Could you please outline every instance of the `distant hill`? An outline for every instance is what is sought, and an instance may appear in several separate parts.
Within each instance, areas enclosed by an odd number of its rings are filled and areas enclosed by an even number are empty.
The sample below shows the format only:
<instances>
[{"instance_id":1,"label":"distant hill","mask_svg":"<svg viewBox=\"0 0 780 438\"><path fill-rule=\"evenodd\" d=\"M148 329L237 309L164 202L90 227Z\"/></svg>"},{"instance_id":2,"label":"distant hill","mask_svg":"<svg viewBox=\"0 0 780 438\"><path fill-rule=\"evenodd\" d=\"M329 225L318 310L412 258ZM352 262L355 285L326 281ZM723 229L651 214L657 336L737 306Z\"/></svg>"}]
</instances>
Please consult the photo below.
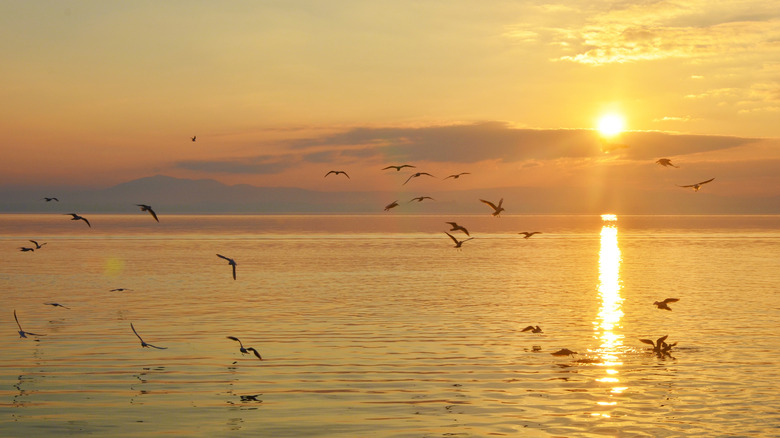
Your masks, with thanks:
<instances>
[{"instance_id":1,"label":"distant hill","mask_svg":"<svg viewBox=\"0 0 780 438\"><path fill-rule=\"evenodd\" d=\"M489 208L478 201L481 197L495 202L504 197L505 214L598 214L609 212L620 214L780 214L780 198L763 199L721 196L704 191L696 193L686 190L633 192L621 187L608 187L597 193L582 187L571 187L567 189L519 187L424 193L436 201L407 202L421 193L404 191L400 186L398 192L327 192L288 187L259 187L248 185L226 185L211 179L187 179L158 175L138 179L102 189L20 188L0 188L0 212L31 212L129 213L137 211L135 204L151 204L158 213L264 213L268 214L301 213L382 213L385 205L397 200L400 205L387 214L421 213L442 214L469 214L490 213ZM44 202L43 196L57 196L61 202Z\"/></svg>"}]
</instances>

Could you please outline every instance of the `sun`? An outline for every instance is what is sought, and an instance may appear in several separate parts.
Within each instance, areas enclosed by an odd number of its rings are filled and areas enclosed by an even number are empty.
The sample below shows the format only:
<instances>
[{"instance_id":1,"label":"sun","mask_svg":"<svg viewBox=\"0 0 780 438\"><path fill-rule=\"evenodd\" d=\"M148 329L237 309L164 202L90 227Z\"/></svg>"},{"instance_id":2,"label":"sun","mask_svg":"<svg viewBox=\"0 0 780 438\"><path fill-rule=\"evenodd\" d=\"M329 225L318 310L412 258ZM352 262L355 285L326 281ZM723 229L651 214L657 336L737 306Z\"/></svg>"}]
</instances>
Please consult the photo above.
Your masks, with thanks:
<instances>
[{"instance_id":1,"label":"sun","mask_svg":"<svg viewBox=\"0 0 780 438\"><path fill-rule=\"evenodd\" d=\"M607 137L612 137L619 134L623 131L625 123L624 121L624 117L618 114L606 114L599 119L598 126L598 130L602 136Z\"/></svg>"}]
</instances>

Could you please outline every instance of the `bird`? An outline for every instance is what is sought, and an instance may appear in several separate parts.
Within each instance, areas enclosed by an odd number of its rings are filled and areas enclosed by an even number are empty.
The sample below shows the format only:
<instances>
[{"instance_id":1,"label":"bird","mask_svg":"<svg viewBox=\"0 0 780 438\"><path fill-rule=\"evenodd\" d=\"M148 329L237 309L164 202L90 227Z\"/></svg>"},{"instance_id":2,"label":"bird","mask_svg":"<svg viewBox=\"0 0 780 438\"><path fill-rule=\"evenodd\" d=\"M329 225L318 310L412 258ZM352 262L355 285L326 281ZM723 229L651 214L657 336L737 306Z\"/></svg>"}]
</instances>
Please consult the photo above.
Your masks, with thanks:
<instances>
[{"instance_id":1,"label":"bird","mask_svg":"<svg viewBox=\"0 0 780 438\"><path fill-rule=\"evenodd\" d=\"M640 339L641 342L648 344L653 346L653 351L659 354L659 356L666 355L670 355L669 352L672 348L678 344L676 342L672 344L668 344L664 341L667 339L668 335L659 338L654 342L648 339Z\"/></svg>"},{"instance_id":2,"label":"bird","mask_svg":"<svg viewBox=\"0 0 780 438\"><path fill-rule=\"evenodd\" d=\"M497 206L493 204L493 203L483 199L480 199L480 201L486 204L491 207L491 208L495 211L491 214L496 217L500 215L500 213L505 209L502 207L503 199L502 197Z\"/></svg>"},{"instance_id":3,"label":"bird","mask_svg":"<svg viewBox=\"0 0 780 438\"><path fill-rule=\"evenodd\" d=\"M54 201L59 202L59 199L55 197L45 197L41 199L45 200L47 202Z\"/></svg>"},{"instance_id":4,"label":"bird","mask_svg":"<svg viewBox=\"0 0 780 438\"><path fill-rule=\"evenodd\" d=\"M434 198L427 196L419 196L421 197L416 197L412 199L409 201L407 202L411 202L416 200L417 202L421 202L425 199L435 200Z\"/></svg>"},{"instance_id":5,"label":"bird","mask_svg":"<svg viewBox=\"0 0 780 438\"><path fill-rule=\"evenodd\" d=\"M535 326L528 325L530 326L525 327L521 332L531 331L533 333L542 333L542 330L540 326Z\"/></svg>"},{"instance_id":6,"label":"bird","mask_svg":"<svg viewBox=\"0 0 780 438\"><path fill-rule=\"evenodd\" d=\"M249 354L249 352L252 352L259 360L263 360L261 356L257 350L251 347L247 348L245 348L239 338L232 336L227 336L227 338L235 341L239 342L240 348L240 352L243 354Z\"/></svg>"},{"instance_id":7,"label":"bird","mask_svg":"<svg viewBox=\"0 0 780 438\"><path fill-rule=\"evenodd\" d=\"M426 172L418 172L416 173L411 175L402 185L404 185L409 182L412 178L415 178L420 176L425 175L429 176L434 177L434 176Z\"/></svg>"},{"instance_id":8,"label":"bird","mask_svg":"<svg viewBox=\"0 0 780 438\"><path fill-rule=\"evenodd\" d=\"M109 290L112 292L118 292L131 291L131 289L125 288L117 288Z\"/></svg>"},{"instance_id":9,"label":"bird","mask_svg":"<svg viewBox=\"0 0 780 438\"><path fill-rule=\"evenodd\" d=\"M676 298L668 298L662 301L655 301L653 304L659 309L667 310L671 311L672 310L669 306L668 308L668 303L672 303L680 300Z\"/></svg>"},{"instance_id":10,"label":"bird","mask_svg":"<svg viewBox=\"0 0 780 438\"><path fill-rule=\"evenodd\" d=\"M384 211L387 211L397 206L398 206L397 200L385 206Z\"/></svg>"},{"instance_id":11,"label":"bird","mask_svg":"<svg viewBox=\"0 0 780 438\"><path fill-rule=\"evenodd\" d=\"M45 242L41 244L40 245L37 241L33 240L28 240L31 242L34 244L35 244L36 248L34 249L41 249L44 245L48 244Z\"/></svg>"},{"instance_id":12,"label":"bird","mask_svg":"<svg viewBox=\"0 0 780 438\"><path fill-rule=\"evenodd\" d=\"M578 354L577 352L564 348L550 354L557 356L567 356L569 355Z\"/></svg>"},{"instance_id":13,"label":"bird","mask_svg":"<svg viewBox=\"0 0 780 438\"><path fill-rule=\"evenodd\" d=\"M82 220L87 223L87 224L91 229L91 225L89 221L85 218L74 213L64 214L73 216L71 220Z\"/></svg>"},{"instance_id":14,"label":"bird","mask_svg":"<svg viewBox=\"0 0 780 438\"><path fill-rule=\"evenodd\" d=\"M403 168L410 167L408 168L413 168L417 167L412 165L406 164L402 164L404 165L391 165L384 168L381 170L385 170L393 168L397 170L395 171L399 171Z\"/></svg>"},{"instance_id":15,"label":"bird","mask_svg":"<svg viewBox=\"0 0 780 438\"><path fill-rule=\"evenodd\" d=\"M680 167L673 164L672 164L671 160L667 158L659 158L655 163L665 167L671 166L672 167L678 168Z\"/></svg>"},{"instance_id":16,"label":"bird","mask_svg":"<svg viewBox=\"0 0 780 438\"><path fill-rule=\"evenodd\" d=\"M62 307L66 309L70 309L70 308L61 304L52 302L43 303L46 305L50 305L54 307Z\"/></svg>"},{"instance_id":17,"label":"bird","mask_svg":"<svg viewBox=\"0 0 780 438\"><path fill-rule=\"evenodd\" d=\"M678 187L688 188L692 188L696 193L701 187L701 186L714 180L716 178L711 178L711 179L701 182L695 184L687 185L678 185Z\"/></svg>"},{"instance_id":18,"label":"bird","mask_svg":"<svg viewBox=\"0 0 780 438\"><path fill-rule=\"evenodd\" d=\"M20 338L26 338L28 334L29 335L36 336L44 336L46 335L33 333L31 332L27 332L22 329L20 324L15 310L14 311L14 317L19 328L18 332L20 336Z\"/></svg>"},{"instance_id":19,"label":"bird","mask_svg":"<svg viewBox=\"0 0 780 438\"><path fill-rule=\"evenodd\" d=\"M150 344L146 343L138 334L131 321L130 325L132 327L131 328L135 334L141 342L141 346L145 348L150 347L157 349L167 349L167 347L160 347Z\"/></svg>"},{"instance_id":20,"label":"bird","mask_svg":"<svg viewBox=\"0 0 780 438\"><path fill-rule=\"evenodd\" d=\"M459 231L457 230L463 231L467 236L471 236L470 235L468 231L465 227L459 225L455 222L444 222L446 223L450 225L451 225L451 229L448 231Z\"/></svg>"},{"instance_id":21,"label":"bird","mask_svg":"<svg viewBox=\"0 0 780 438\"><path fill-rule=\"evenodd\" d=\"M461 248L462 244L467 241L473 239L473 237L470 237L461 241L460 241L449 233L445 232L455 243L454 249L455 248Z\"/></svg>"},{"instance_id":22,"label":"bird","mask_svg":"<svg viewBox=\"0 0 780 438\"><path fill-rule=\"evenodd\" d=\"M135 204L140 207L141 211L148 211L159 224L159 220L156 214L153 210L151 206L143 204Z\"/></svg>"},{"instance_id":23,"label":"bird","mask_svg":"<svg viewBox=\"0 0 780 438\"><path fill-rule=\"evenodd\" d=\"M344 171L343 171L332 170L327 173L326 173L325 177L326 177L330 174L343 174L349 179L350 179L349 175Z\"/></svg>"},{"instance_id":24,"label":"bird","mask_svg":"<svg viewBox=\"0 0 780 438\"><path fill-rule=\"evenodd\" d=\"M196 136L192 136L191 139L192 142L195 142L196 140Z\"/></svg>"},{"instance_id":25,"label":"bird","mask_svg":"<svg viewBox=\"0 0 780 438\"><path fill-rule=\"evenodd\" d=\"M235 260L232 259L219 254L215 254L219 257L228 261L228 264L232 266L232 272L234 281L236 278L236 268L237 264L236 264Z\"/></svg>"},{"instance_id":26,"label":"bird","mask_svg":"<svg viewBox=\"0 0 780 438\"><path fill-rule=\"evenodd\" d=\"M462 172L458 174L453 174L448 176L444 178L445 180L449 178L457 179L461 176L471 174L468 172Z\"/></svg>"},{"instance_id":27,"label":"bird","mask_svg":"<svg viewBox=\"0 0 780 438\"><path fill-rule=\"evenodd\" d=\"M531 232L527 232L527 231L525 232L520 232L517 234L522 234L524 235L524 239L527 239L536 234L540 234L542 233L537 231Z\"/></svg>"},{"instance_id":28,"label":"bird","mask_svg":"<svg viewBox=\"0 0 780 438\"><path fill-rule=\"evenodd\" d=\"M26 247L21 247L18 249L22 252L34 252L35 250L34 248Z\"/></svg>"}]
</instances>

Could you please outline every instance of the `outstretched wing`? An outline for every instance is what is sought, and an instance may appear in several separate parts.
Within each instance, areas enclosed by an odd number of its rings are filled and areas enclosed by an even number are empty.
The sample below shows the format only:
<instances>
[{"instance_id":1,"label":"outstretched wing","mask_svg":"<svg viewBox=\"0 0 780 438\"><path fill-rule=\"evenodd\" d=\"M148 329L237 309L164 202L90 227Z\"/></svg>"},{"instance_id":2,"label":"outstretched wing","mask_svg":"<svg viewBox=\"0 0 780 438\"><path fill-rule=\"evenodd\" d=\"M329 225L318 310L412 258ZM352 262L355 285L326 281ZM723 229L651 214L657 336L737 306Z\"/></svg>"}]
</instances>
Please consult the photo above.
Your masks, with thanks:
<instances>
[{"instance_id":1,"label":"outstretched wing","mask_svg":"<svg viewBox=\"0 0 780 438\"><path fill-rule=\"evenodd\" d=\"M708 183L714 180L716 178L711 178L711 179L698 183L698 185L700 185Z\"/></svg>"},{"instance_id":2,"label":"outstretched wing","mask_svg":"<svg viewBox=\"0 0 780 438\"><path fill-rule=\"evenodd\" d=\"M489 201L482 199L478 199L482 202L490 206L493 210L497 210L497 209L496 205ZM503 199L502 200L503 202Z\"/></svg>"},{"instance_id":3,"label":"outstretched wing","mask_svg":"<svg viewBox=\"0 0 780 438\"><path fill-rule=\"evenodd\" d=\"M158 223L159 221L159 220L155 212L149 206L148 210L149 212Z\"/></svg>"},{"instance_id":4,"label":"outstretched wing","mask_svg":"<svg viewBox=\"0 0 780 438\"><path fill-rule=\"evenodd\" d=\"M230 262L233 260L220 254L215 254L219 257Z\"/></svg>"},{"instance_id":5,"label":"outstretched wing","mask_svg":"<svg viewBox=\"0 0 780 438\"><path fill-rule=\"evenodd\" d=\"M528 331L532 331L534 330L534 326L530 326L530 325L528 326L522 330L520 331L523 332Z\"/></svg>"},{"instance_id":6,"label":"outstretched wing","mask_svg":"<svg viewBox=\"0 0 780 438\"><path fill-rule=\"evenodd\" d=\"M641 342L651 345L655 346L655 344L652 340L644 339L640 339Z\"/></svg>"},{"instance_id":7,"label":"outstretched wing","mask_svg":"<svg viewBox=\"0 0 780 438\"><path fill-rule=\"evenodd\" d=\"M679 299L675 298L667 298L661 303L671 303L679 301Z\"/></svg>"},{"instance_id":8,"label":"outstretched wing","mask_svg":"<svg viewBox=\"0 0 780 438\"><path fill-rule=\"evenodd\" d=\"M446 232L444 233L447 234L453 241L453 243L454 241L457 245L459 242L455 237L450 234Z\"/></svg>"},{"instance_id":9,"label":"outstretched wing","mask_svg":"<svg viewBox=\"0 0 780 438\"><path fill-rule=\"evenodd\" d=\"M137 332L132 323L131 321L130 326L131 324L131 328L134 333L138 338L141 342L142 344L146 344Z\"/></svg>"}]
</instances>

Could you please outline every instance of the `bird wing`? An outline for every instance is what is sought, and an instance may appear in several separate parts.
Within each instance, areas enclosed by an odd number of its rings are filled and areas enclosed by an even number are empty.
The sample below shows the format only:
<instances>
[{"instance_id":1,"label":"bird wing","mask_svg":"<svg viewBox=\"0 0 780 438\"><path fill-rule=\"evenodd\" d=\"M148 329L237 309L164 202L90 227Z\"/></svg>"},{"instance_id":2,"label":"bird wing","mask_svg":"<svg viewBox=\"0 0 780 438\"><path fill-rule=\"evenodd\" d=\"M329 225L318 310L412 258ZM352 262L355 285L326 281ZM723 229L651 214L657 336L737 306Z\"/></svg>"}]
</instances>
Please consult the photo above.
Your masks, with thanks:
<instances>
[{"instance_id":1,"label":"bird wing","mask_svg":"<svg viewBox=\"0 0 780 438\"><path fill-rule=\"evenodd\" d=\"M18 326L20 331L23 331L17 317L16 311L14 309L14 317L16 321L17 325Z\"/></svg>"},{"instance_id":2,"label":"bird wing","mask_svg":"<svg viewBox=\"0 0 780 438\"><path fill-rule=\"evenodd\" d=\"M130 326L131 324L131 328L134 333L142 343L142 344L146 344L137 332L132 323L131 321Z\"/></svg>"},{"instance_id":3,"label":"bird wing","mask_svg":"<svg viewBox=\"0 0 780 438\"><path fill-rule=\"evenodd\" d=\"M31 242L35 244L37 246L35 247L39 247L42 245L39 245L37 241L33 240L28 240Z\"/></svg>"},{"instance_id":4,"label":"bird wing","mask_svg":"<svg viewBox=\"0 0 780 438\"><path fill-rule=\"evenodd\" d=\"M258 351L252 347L250 347L246 349L248 350L246 351L252 351L255 356L259 359L262 360L262 358Z\"/></svg>"},{"instance_id":5,"label":"bird wing","mask_svg":"<svg viewBox=\"0 0 780 438\"><path fill-rule=\"evenodd\" d=\"M656 346L660 346L665 340L668 336L669 335L665 335L665 336L658 338L656 342Z\"/></svg>"},{"instance_id":6,"label":"bird wing","mask_svg":"<svg viewBox=\"0 0 780 438\"><path fill-rule=\"evenodd\" d=\"M155 212L149 206L148 210L149 212L156 221L159 222L159 220Z\"/></svg>"},{"instance_id":7,"label":"bird wing","mask_svg":"<svg viewBox=\"0 0 780 438\"><path fill-rule=\"evenodd\" d=\"M679 301L679 299L675 298L667 298L661 303L671 303Z\"/></svg>"},{"instance_id":8,"label":"bird wing","mask_svg":"<svg viewBox=\"0 0 780 438\"><path fill-rule=\"evenodd\" d=\"M414 174L410 176L403 184L404 185L410 181L408 180L410 180L416 176L418 175L416 174Z\"/></svg>"},{"instance_id":9,"label":"bird wing","mask_svg":"<svg viewBox=\"0 0 780 438\"><path fill-rule=\"evenodd\" d=\"M326 177L330 174L335 173L337 172L330 170L332 171L327 172L324 177Z\"/></svg>"},{"instance_id":10,"label":"bird wing","mask_svg":"<svg viewBox=\"0 0 780 438\"><path fill-rule=\"evenodd\" d=\"M89 227L91 228L91 224L90 223L87 219L83 217L80 217L78 218L86 222Z\"/></svg>"},{"instance_id":11,"label":"bird wing","mask_svg":"<svg viewBox=\"0 0 780 438\"><path fill-rule=\"evenodd\" d=\"M232 264L232 269L233 279L236 280L236 265L234 264Z\"/></svg>"},{"instance_id":12,"label":"bird wing","mask_svg":"<svg viewBox=\"0 0 780 438\"><path fill-rule=\"evenodd\" d=\"M230 262L233 260L220 254L215 254L219 257L228 261L229 262Z\"/></svg>"},{"instance_id":13,"label":"bird wing","mask_svg":"<svg viewBox=\"0 0 780 438\"><path fill-rule=\"evenodd\" d=\"M641 342L651 345L655 346L655 344L652 340L644 339L640 339Z\"/></svg>"},{"instance_id":14,"label":"bird wing","mask_svg":"<svg viewBox=\"0 0 780 438\"><path fill-rule=\"evenodd\" d=\"M239 342L241 348L243 348L243 345L239 338L232 336L227 336L227 338L235 341Z\"/></svg>"},{"instance_id":15,"label":"bird wing","mask_svg":"<svg viewBox=\"0 0 780 438\"><path fill-rule=\"evenodd\" d=\"M495 210L497 210L497 209L496 205L489 201L482 199L478 199L482 202L488 205Z\"/></svg>"},{"instance_id":16,"label":"bird wing","mask_svg":"<svg viewBox=\"0 0 780 438\"><path fill-rule=\"evenodd\" d=\"M446 232L444 233L447 234L456 244L460 243L455 237L450 234Z\"/></svg>"},{"instance_id":17,"label":"bird wing","mask_svg":"<svg viewBox=\"0 0 780 438\"><path fill-rule=\"evenodd\" d=\"M393 166L391 165L386 167L381 169L381 170L385 170L389 169L394 168L398 170L400 170L400 166Z\"/></svg>"},{"instance_id":18,"label":"bird wing","mask_svg":"<svg viewBox=\"0 0 780 438\"><path fill-rule=\"evenodd\" d=\"M346 176L347 176L348 179L351 179L348 174L344 171L339 172L342 173Z\"/></svg>"},{"instance_id":19,"label":"bird wing","mask_svg":"<svg viewBox=\"0 0 780 438\"><path fill-rule=\"evenodd\" d=\"M501 208L502 207L503 199L504 198L501 198L498 204L498 208Z\"/></svg>"},{"instance_id":20,"label":"bird wing","mask_svg":"<svg viewBox=\"0 0 780 438\"><path fill-rule=\"evenodd\" d=\"M698 184L692 184L690 185L678 185L678 187L688 188L693 187L694 187Z\"/></svg>"},{"instance_id":21,"label":"bird wing","mask_svg":"<svg viewBox=\"0 0 780 438\"><path fill-rule=\"evenodd\" d=\"M716 178L711 178L711 179L698 183L700 185L708 183L714 180Z\"/></svg>"},{"instance_id":22,"label":"bird wing","mask_svg":"<svg viewBox=\"0 0 780 438\"><path fill-rule=\"evenodd\" d=\"M146 343L145 344L146 346L151 347L157 349L166 349L169 347L161 347Z\"/></svg>"},{"instance_id":23,"label":"bird wing","mask_svg":"<svg viewBox=\"0 0 780 438\"><path fill-rule=\"evenodd\" d=\"M530 325L528 326L522 330L521 331L521 332L530 331L534 330L534 326L530 326Z\"/></svg>"}]
</instances>

